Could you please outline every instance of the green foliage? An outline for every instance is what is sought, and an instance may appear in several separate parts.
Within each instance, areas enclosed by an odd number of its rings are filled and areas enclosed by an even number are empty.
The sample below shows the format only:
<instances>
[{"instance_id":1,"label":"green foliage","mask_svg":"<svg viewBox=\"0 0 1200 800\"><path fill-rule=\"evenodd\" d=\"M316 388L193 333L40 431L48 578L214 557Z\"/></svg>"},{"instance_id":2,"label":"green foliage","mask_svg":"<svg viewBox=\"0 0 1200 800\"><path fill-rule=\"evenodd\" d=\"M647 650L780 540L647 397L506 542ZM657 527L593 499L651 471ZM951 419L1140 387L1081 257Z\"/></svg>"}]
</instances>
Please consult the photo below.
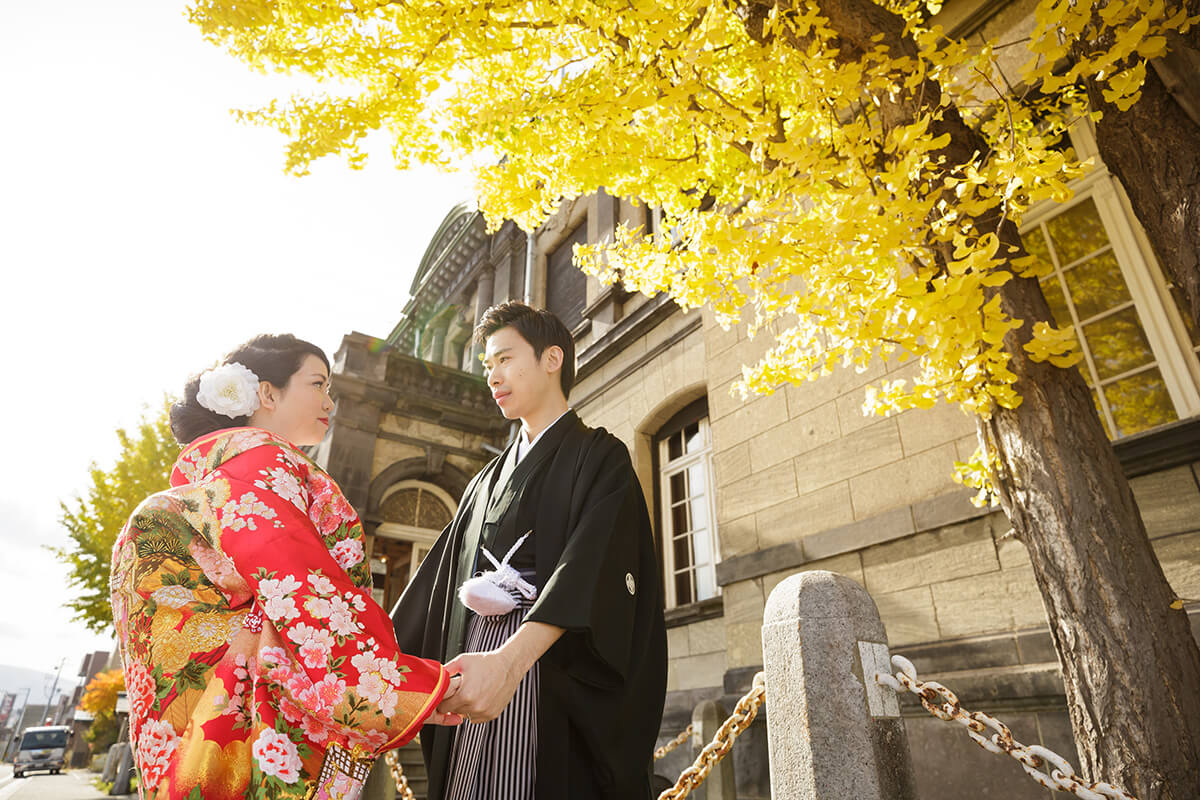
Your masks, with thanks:
<instances>
[{"instance_id":1,"label":"green foliage","mask_svg":"<svg viewBox=\"0 0 1200 800\"><path fill-rule=\"evenodd\" d=\"M110 631L112 623L109 589L112 550L116 537L136 507L148 496L168 487L171 468L180 450L170 430L168 412L171 401L167 398L157 412L146 414L132 433L121 428L115 432L122 448L114 464L106 470L94 463L90 467L91 485L85 494L61 503L60 523L67 529L72 543L66 547L52 549L57 558L68 566L70 583L80 591L65 604L74 611L74 618L85 623L90 629L100 633Z\"/></svg>"},{"instance_id":2,"label":"green foliage","mask_svg":"<svg viewBox=\"0 0 1200 800\"><path fill-rule=\"evenodd\" d=\"M96 713L92 722L85 732L85 737L89 744L90 753L94 755L104 753L115 743L119 734L119 723L115 715L110 711Z\"/></svg>"}]
</instances>

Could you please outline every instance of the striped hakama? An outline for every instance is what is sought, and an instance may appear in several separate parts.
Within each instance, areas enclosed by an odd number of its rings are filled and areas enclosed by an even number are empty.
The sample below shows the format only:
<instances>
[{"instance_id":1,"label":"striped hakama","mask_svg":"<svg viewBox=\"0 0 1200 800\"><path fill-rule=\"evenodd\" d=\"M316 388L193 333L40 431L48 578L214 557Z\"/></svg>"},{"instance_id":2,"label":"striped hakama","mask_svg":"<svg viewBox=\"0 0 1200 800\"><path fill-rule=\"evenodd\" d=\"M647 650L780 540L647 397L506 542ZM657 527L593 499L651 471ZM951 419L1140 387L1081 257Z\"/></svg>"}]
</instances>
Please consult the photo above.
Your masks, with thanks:
<instances>
[{"instance_id":1,"label":"striped hakama","mask_svg":"<svg viewBox=\"0 0 1200 800\"><path fill-rule=\"evenodd\" d=\"M535 791L537 735L538 666L536 662L519 684L512 700L497 719L484 723L465 723L457 728L449 763L445 800L533 800ZM469 612L463 653L495 650L516 632L534 601L515 594L519 606L506 615L485 617ZM531 578L533 573L522 573L522 577Z\"/></svg>"}]
</instances>

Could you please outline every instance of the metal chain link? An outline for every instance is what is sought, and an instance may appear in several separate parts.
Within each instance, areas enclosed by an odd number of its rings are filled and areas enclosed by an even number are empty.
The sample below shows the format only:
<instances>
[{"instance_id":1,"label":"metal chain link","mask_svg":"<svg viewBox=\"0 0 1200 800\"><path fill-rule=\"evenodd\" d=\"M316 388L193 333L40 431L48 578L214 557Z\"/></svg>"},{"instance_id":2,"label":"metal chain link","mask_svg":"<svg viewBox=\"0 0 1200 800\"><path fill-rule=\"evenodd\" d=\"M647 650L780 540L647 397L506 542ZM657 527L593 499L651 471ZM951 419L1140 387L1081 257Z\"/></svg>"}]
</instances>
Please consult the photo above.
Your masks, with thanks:
<instances>
[{"instance_id":1,"label":"metal chain link","mask_svg":"<svg viewBox=\"0 0 1200 800\"><path fill-rule=\"evenodd\" d=\"M391 771L397 790L397 795L404 800L415 800L414 793L409 785L396 751L392 750L385 754L385 759Z\"/></svg>"},{"instance_id":2,"label":"metal chain link","mask_svg":"<svg viewBox=\"0 0 1200 800\"><path fill-rule=\"evenodd\" d=\"M681 774L675 785L660 794L657 800L681 800L686 797L707 778L713 766L726 756L736 740L752 723L765 699L765 676L762 671L754 676L752 689L739 700L733 712L717 731L712 740L701 752L693 764Z\"/></svg>"},{"instance_id":3,"label":"metal chain link","mask_svg":"<svg viewBox=\"0 0 1200 800\"><path fill-rule=\"evenodd\" d=\"M694 726L690 724L671 741L656 749L653 755L654 760L656 761L661 759L685 742L693 734Z\"/></svg>"},{"instance_id":4,"label":"metal chain link","mask_svg":"<svg viewBox=\"0 0 1200 800\"><path fill-rule=\"evenodd\" d=\"M1133 796L1106 782L1088 783L1076 773L1070 763L1056 753L1039 745L1025 745L1014 739L1008 727L996 718L979 711L970 712L962 708L955 693L935 681L919 681L914 665L906 658L894 654L891 659L893 667L899 670L893 675L876 672L875 679L879 684L888 686L898 692L908 691L918 696L923 706L933 715L945 721L958 723L967 728L967 735L981 747L993 753L1005 753L1019 762L1026 773L1039 783L1049 789L1073 793L1083 800L1137 800ZM1051 767L1048 775L1042 770L1047 764ZM983 736L989 729L994 732L990 737Z\"/></svg>"}]
</instances>

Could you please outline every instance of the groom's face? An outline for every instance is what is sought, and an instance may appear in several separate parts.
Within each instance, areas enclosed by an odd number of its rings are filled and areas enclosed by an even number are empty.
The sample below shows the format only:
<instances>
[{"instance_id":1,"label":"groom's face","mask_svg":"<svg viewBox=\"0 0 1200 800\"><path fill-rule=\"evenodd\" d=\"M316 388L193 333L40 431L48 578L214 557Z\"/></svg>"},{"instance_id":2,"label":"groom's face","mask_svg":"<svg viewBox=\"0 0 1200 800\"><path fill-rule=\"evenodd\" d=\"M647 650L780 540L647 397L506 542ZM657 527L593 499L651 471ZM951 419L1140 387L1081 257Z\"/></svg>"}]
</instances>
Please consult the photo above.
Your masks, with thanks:
<instances>
[{"instance_id":1,"label":"groom's face","mask_svg":"<svg viewBox=\"0 0 1200 800\"><path fill-rule=\"evenodd\" d=\"M539 357L535 355L532 345L512 327L504 327L487 337L484 356L485 375L494 400L507 419L527 418L552 401L557 391L562 359L561 347L548 346Z\"/></svg>"}]
</instances>

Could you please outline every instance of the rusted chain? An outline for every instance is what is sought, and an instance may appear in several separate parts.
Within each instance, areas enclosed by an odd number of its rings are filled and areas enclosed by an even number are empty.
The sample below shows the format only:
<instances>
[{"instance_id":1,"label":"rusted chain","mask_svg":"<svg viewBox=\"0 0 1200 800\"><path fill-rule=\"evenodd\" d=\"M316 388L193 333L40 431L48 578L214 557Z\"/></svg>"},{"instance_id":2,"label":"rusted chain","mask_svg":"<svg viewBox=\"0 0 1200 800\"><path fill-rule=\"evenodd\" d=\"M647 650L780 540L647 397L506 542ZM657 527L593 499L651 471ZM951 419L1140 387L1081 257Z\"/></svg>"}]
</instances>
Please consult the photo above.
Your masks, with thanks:
<instances>
[{"instance_id":1,"label":"rusted chain","mask_svg":"<svg viewBox=\"0 0 1200 800\"><path fill-rule=\"evenodd\" d=\"M981 747L993 753L1005 753L1019 762L1026 773L1039 783L1049 789L1073 793L1083 800L1137 800L1133 796L1106 782L1088 783L1076 773L1070 763L1056 753L1039 745L1025 745L1014 739L1009 728L996 718L979 711L970 712L962 708L955 693L946 687L934 681L921 682L912 663L902 656L895 655L890 659L897 671L894 675L875 673L876 683L888 686L898 692L906 690L918 696L923 706L933 715L945 721L958 723L967 728L967 735ZM1051 768L1048 775L1043 769L1048 764ZM984 736L989 730L993 732L990 736Z\"/></svg>"},{"instance_id":2,"label":"rusted chain","mask_svg":"<svg viewBox=\"0 0 1200 800\"><path fill-rule=\"evenodd\" d=\"M693 764L682 773L674 786L661 793L657 800L681 800L686 797L707 778L713 766L726 756L736 740L752 723L765 699L765 677L763 671L754 676L752 689L739 700L733 712L721 726L709 744L703 749Z\"/></svg>"},{"instance_id":3,"label":"rusted chain","mask_svg":"<svg viewBox=\"0 0 1200 800\"><path fill-rule=\"evenodd\" d=\"M656 749L653 755L654 760L656 761L661 759L685 742L692 735L694 728L690 723L686 728L677 735L674 739L662 746Z\"/></svg>"},{"instance_id":4,"label":"rusted chain","mask_svg":"<svg viewBox=\"0 0 1200 800\"><path fill-rule=\"evenodd\" d=\"M386 753L385 759L391 771L397 790L397 796L403 800L415 800L414 793L409 785L396 751L393 750Z\"/></svg>"}]
</instances>

